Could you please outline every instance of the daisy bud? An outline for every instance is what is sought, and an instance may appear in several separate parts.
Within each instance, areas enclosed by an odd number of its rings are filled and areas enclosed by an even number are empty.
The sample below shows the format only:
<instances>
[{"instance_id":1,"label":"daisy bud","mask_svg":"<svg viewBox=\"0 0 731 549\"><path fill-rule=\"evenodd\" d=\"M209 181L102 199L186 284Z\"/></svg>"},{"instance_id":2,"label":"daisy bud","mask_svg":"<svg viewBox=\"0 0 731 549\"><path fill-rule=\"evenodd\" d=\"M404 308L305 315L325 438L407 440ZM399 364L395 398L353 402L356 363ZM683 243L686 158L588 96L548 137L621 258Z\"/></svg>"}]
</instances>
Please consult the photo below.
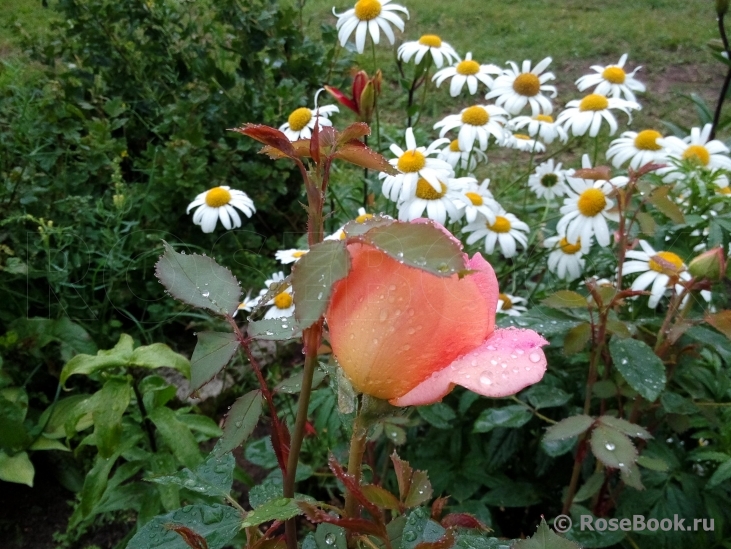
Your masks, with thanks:
<instances>
[{"instance_id":1,"label":"daisy bud","mask_svg":"<svg viewBox=\"0 0 731 549\"><path fill-rule=\"evenodd\" d=\"M716 247L696 257L689 263L688 268L689 273L697 278L704 278L712 280L719 280L724 276L726 269L726 259L722 247Z\"/></svg>"},{"instance_id":2,"label":"daisy bud","mask_svg":"<svg viewBox=\"0 0 731 549\"><path fill-rule=\"evenodd\" d=\"M719 16L722 16L726 14L728 10L729 4L728 0L716 0L716 11Z\"/></svg>"}]
</instances>

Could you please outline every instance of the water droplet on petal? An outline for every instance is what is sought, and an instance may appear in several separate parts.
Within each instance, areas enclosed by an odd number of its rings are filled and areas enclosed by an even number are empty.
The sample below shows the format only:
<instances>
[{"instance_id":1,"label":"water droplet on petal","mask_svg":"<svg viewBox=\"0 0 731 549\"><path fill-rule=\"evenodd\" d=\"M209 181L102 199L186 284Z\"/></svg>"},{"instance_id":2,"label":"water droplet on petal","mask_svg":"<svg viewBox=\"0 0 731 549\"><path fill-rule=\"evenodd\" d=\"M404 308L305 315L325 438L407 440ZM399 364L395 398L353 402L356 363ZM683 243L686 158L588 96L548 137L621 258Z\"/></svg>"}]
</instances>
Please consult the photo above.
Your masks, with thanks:
<instances>
[{"instance_id":1,"label":"water droplet on petal","mask_svg":"<svg viewBox=\"0 0 731 549\"><path fill-rule=\"evenodd\" d=\"M531 353L528 358L531 362L536 363L540 362L541 358L541 356L537 353Z\"/></svg>"},{"instance_id":2,"label":"water droplet on petal","mask_svg":"<svg viewBox=\"0 0 731 549\"><path fill-rule=\"evenodd\" d=\"M492 380L490 378L487 374L488 373L483 373L480 377L480 381L483 385L487 385L488 386L492 384Z\"/></svg>"}]
</instances>

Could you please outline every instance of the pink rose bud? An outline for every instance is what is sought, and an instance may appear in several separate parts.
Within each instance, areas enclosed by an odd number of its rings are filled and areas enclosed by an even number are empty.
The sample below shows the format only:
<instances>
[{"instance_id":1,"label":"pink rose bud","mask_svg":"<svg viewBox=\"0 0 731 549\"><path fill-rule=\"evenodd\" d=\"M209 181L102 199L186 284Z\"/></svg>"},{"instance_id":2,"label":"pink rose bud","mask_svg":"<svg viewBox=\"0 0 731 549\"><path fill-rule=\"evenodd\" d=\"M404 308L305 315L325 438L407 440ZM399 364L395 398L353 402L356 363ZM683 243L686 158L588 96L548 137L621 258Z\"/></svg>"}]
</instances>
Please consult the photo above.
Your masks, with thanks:
<instances>
[{"instance_id":1,"label":"pink rose bud","mask_svg":"<svg viewBox=\"0 0 731 549\"><path fill-rule=\"evenodd\" d=\"M458 384L485 396L500 397L514 394L542 379L546 366L546 359L541 347L549 343L532 330L495 329L495 316L499 289L493 269L478 252L471 260L465 256L466 269L474 271L461 279L456 275L441 277L403 264L377 249L366 244L351 244L347 246L353 263L347 277L336 283L326 317L333 353L356 389L399 406L430 404L439 401Z\"/></svg>"}]
</instances>

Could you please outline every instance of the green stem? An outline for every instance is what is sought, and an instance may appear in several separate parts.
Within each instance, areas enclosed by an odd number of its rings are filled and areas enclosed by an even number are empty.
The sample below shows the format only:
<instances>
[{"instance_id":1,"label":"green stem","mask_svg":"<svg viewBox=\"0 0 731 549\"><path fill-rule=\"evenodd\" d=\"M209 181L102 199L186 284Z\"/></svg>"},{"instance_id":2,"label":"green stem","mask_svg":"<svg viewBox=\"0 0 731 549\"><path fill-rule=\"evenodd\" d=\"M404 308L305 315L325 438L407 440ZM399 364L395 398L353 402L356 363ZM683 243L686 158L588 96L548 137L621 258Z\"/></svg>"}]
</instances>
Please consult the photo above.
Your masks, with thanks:
<instances>
[{"instance_id":1,"label":"green stem","mask_svg":"<svg viewBox=\"0 0 731 549\"><path fill-rule=\"evenodd\" d=\"M429 57L427 63L425 71L423 89L421 102L419 108L416 119L413 125L416 126L419 122L423 111L425 106L428 84L429 86L429 71L431 67L431 57Z\"/></svg>"},{"instance_id":2,"label":"green stem","mask_svg":"<svg viewBox=\"0 0 731 549\"><path fill-rule=\"evenodd\" d=\"M380 118L379 117L378 95L377 92L374 96L374 110L376 121L377 152L381 152ZM372 50L372 57L374 66L373 70L374 76L377 71L377 63L376 56L375 43L371 40Z\"/></svg>"},{"instance_id":3,"label":"green stem","mask_svg":"<svg viewBox=\"0 0 731 549\"><path fill-rule=\"evenodd\" d=\"M350 448L348 464L348 473L354 477L356 482L360 485L362 461L365 450L367 438L367 428L364 424L360 412L356 417L354 422L352 435L350 443ZM345 516L353 518L357 518L359 513L357 501L353 494L348 490L345 495Z\"/></svg>"}]
</instances>

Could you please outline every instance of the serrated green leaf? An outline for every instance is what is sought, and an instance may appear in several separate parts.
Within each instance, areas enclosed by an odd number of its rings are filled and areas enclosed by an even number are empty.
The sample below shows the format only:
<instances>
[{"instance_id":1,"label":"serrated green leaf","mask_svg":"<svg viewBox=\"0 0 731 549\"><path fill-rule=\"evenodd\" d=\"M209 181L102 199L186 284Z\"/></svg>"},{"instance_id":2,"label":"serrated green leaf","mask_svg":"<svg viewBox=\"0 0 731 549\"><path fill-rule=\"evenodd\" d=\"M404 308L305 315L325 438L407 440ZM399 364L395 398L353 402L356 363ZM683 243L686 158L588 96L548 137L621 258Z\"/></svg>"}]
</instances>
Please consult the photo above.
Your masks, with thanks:
<instances>
[{"instance_id":1,"label":"serrated green leaf","mask_svg":"<svg viewBox=\"0 0 731 549\"><path fill-rule=\"evenodd\" d=\"M325 313L332 291L333 285L348 274L352 262L344 240L328 240L312 246L309 252L300 258L294 266L292 272L292 284L295 309L295 317L299 325L304 329L315 323Z\"/></svg>"},{"instance_id":2,"label":"serrated green leaf","mask_svg":"<svg viewBox=\"0 0 731 549\"><path fill-rule=\"evenodd\" d=\"M673 201L668 198L668 194L671 189L672 188L666 185L664 186L659 186L650 194L649 201L652 204L661 212L676 224L684 224L685 220L682 212L678 206Z\"/></svg>"},{"instance_id":3,"label":"serrated green leaf","mask_svg":"<svg viewBox=\"0 0 731 549\"><path fill-rule=\"evenodd\" d=\"M279 498L271 500L248 513L242 524L243 528L257 525L275 520L285 520L303 513L298 506L295 499L289 498Z\"/></svg>"},{"instance_id":4,"label":"serrated green leaf","mask_svg":"<svg viewBox=\"0 0 731 549\"><path fill-rule=\"evenodd\" d=\"M638 437L647 440L653 438L649 431L642 427L620 418L605 415L598 418L599 422L605 425L621 432L631 437Z\"/></svg>"},{"instance_id":5,"label":"serrated green leaf","mask_svg":"<svg viewBox=\"0 0 731 549\"><path fill-rule=\"evenodd\" d=\"M654 402L663 390L666 382L665 368L662 361L646 343L635 339L622 339L614 337L610 340L609 349L614 365L631 387L637 391L640 395L650 402Z\"/></svg>"},{"instance_id":6,"label":"serrated green leaf","mask_svg":"<svg viewBox=\"0 0 731 549\"><path fill-rule=\"evenodd\" d=\"M665 472L669 470L669 466L663 459L649 457L644 455L641 455L637 458L636 463L641 466L651 470L661 472Z\"/></svg>"},{"instance_id":7,"label":"serrated green leaf","mask_svg":"<svg viewBox=\"0 0 731 549\"><path fill-rule=\"evenodd\" d=\"M597 471L592 474L576 493L573 502L581 502L595 495L599 490L603 484L605 479L605 474L601 471Z\"/></svg>"},{"instance_id":8,"label":"serrated green leaf","mask_svg":"<svg viewBox=\"0 0 731 549\"><path fill-rule=\"evenodd\" d=\"M196 254L182 254L175 251L167 242L163 241L165 251L156 264L155 271L157 277L173 297L187 304L197 307L207 309L219 315L233 315L238 308L242 292L238 282L230 270L217 264L215 260L209 257Z\"/></svg>"},{"instance_id":9,"label":"serrated green leaf","mask_svg":"<svg viewBox=\"0 0 731 549\"><path fill-rule=\"evenodd\" d=\"M296 338L301 336L302 331L300 326L293 317L282 317L273 319L265 319L249 322L246 329L249 337L260 340L277 341L284 341Z\"/></svg>"},{"instance_id":10,"label":"serrated green leaf","mask_svg":"<svg viewBox=\"0 0 731 549\"><path fill-rule=\"evenodd\" d=\"M560 290L542 300L542 304L547 307L560 309L565 308L587 308L588 304L587 299L582 295L572 291L566 290Z\"/></svg>"},{"instance_id":11,"label":"serrated green leaf","mask_svg":"<svg viewBox=\"0 0 731 549\"><path fill-rule=\"evenodd\" d=\"M431 499L433 492L431 482L430 482L426 471L418 470L414 470L411 478L411 482L409 491L405 498L404 503L409 508L418 506Z\"/></svg>"},{"instance_id":12,"label":"serrated green leaf","mask_svg":"<svg viewBox=\"0 0 731 549\"><path fill-rule=\"evenodd\" d=\"M567 331L564 338L564 355L569 356L582 351L591 338L592 332L591 325L588 323L582 323Z\"/></svg>"},{"instance_id":13,"label":"serrated green leaf","mask_svg":"<svg viewBox=\"0 0 731 549\"><path fill-rule=\"evenodd\" d=\"M631 466L636 461L637 455L637 450L629 438L624 434L610 427L599 425L591 432L590 444L593 455L606 466L618 469Z\"/></svg>"},{"instance_id":14,"label":"serrated green leaf","mask_svg":"<svg viewBox=\"0 0 731 549\"><path fill-rule=\"evenodd\" d=\"M557 423L547 428L543 438L544 441L553 441L565 439L577 436L589 429L594 422L594 418L586 415L576 415L564 419Z\"/></svg>"},{"instance_id":15,"label":"serrated green leaf","mask_svg":"<svg viewBox=\"0 0 731 549\"><path fill-rule=\"evenodd\" d=\"M304 371L301 371L287 379L280 382L274 388L275 392L290 394L298 394L301 390ZM313 391L323 381L327 374L320 370L316 370L313 375L312 386Z\"/></svg>"},{"instance_id":16,"label":"serrated green leaf","mask_svg":"<svg viewBox=\"0 0 731 549\"><path fill-rule=\"evenodd\" d=\"M122 418L129 404L132 394L132 389L129 380L113 378L107 381L94 399L96 404L92 412L92 416L94 423L94 432L97 448L101 457L108 458L114 453L120 439L122 431Z\"/></svg>"},{"instance_id":17,"label":"serrated green leaf","mask_svg":"<svg viewBox=\"0 0 731 549\"><path fill-rule=\"evenodd\" d=\"M204 462L193 470L186 468L172 475L147 478L146 481L164 485L176 485L198 493L216 497L224 497L229 494L233 481L233 472L236 461L230 452L220 456L211 453Z\"/></svg>"},{"instance_id":18,"label":"serrated green leaf","mask_svg":"<svg viewBox=\"0 0 731 549\"><path fill-rule=\"evenodd\" d=\"M637 490L645 490L641 480L641 473L639 468L635 464L627 465L620 467L620 477L625 484Z\"/></svg>"},{"instance_id":19,"label":"serrated green leaf","mask_svg":"<svg viewBox=\"0 0 731 549\"><path fill-rule=\"evenodd\" d=\"M222 549L240 531L242 518L238 511L232 507L221 505L190 505L167 514L156 517L143 526L139 530L127 545L127 549L190 549L181 536L173 529L177 526L187 527L206 540L208 549Z\"/></svg>"},{"instance_id":20,"label":"serrated green leaf","mask_svg":"<svg viewBox=\"0 0 731 549\"><path fill-rule=\"evenodd\" d=\"M577 441L576 436L562 439L552 440L541 439L541 449L548 455L552 457L557 457L567 453L573 449Z\"/></svg>"},{"instance_id":21,"label":"serrated green leaf","mask_svg":"<svg viewBox=\"0 0 731 549\"><path fill-rule=\"evenodd\" d=\"M26 452L21 452L11 456L0 450L0 480L8 482L23 484L33 487L34 473L34 467Z\"/></svg>"},{"instance_id":22,"label":"serrated green leaf","mask_svg":"<svg viewBox=\"0 0 731 549\"><path fill-rule=\"evenodd\" d=\"M207 332L198 332L197 336L198 340L191 359L191 392L195 392L212 379L227 365L240 345L236 334L224 332Z\"/></svg>"},{"instance_id":23,"label":"serrated green leaf","mask_svg":"<svg viewBox=\"0 0 731 549\"><path fill-rule=\"evenodd\" d=\"M536 532L531 538L523 540L519 540L512 545L512 549L580 549L580 547L573 542L556 534L553 530L550 529L544 518L542 518L541 523L538 527Z\"/></svg>"},{"instance_id":24,"label":"serrated green leaf","mask_svg":"<svg viewBox=\"0 0 731 549\"><path fill-rule=\"evenodd\" d=\"M366 498L380 508L385 509L398 510L400 507L400 503L397 497L387 490L379 486L371 484L361 485L361 489Z\"/></svg>"},{"instance_id":25,"label":"serrated green leaf","mask_svg":"<svg viewBox=\"0 0 731 549\"><path fill-rule=\"evenodd\" d=\"M348 241L361 242L375 247L400 263L426 271L438 276L450 276L461 272L466 269L462 247L458 240L444 232L431 222L421 223L409 223L395 222L388 225L377 226L365 233L348 239Z\"/></svg>"},{"instance_id":26,"label":"serrated green leaf","mask_svg":"<svg viewBox=\"0 0 731 549\"><path fill-rule=\"evenodd\" d=\"M513 326L521 328L530 328L547 338L565 334L565 333L585 320L573 317L564 311L543 306L533 307L518 317L506 316L497 322L502 327L509 327Z\"/></svg>"},{"instance_id":27,"label":"serrated green leaf","mask_svg":"<svg viewBox=\"0 0 731 549\"><path fill-rule=\"evenodd\" d=\"M664 392L661 396L661 402L666 411L670 413L685 415L694 414L698 412L698 408L691 400L687 399L676 393L668 392Z\"/></svg>"},{"instance_id":28,"label":"serrated green leaf","mask_svg":"<svg viewBox=\"0 0 731 549\"><path fill-rule=\"evenodd\" d=\"M447 405L441 402L427 406L421 406L417 407L417 411L423 419L433 426L439 429L451 429L451 421L456 418L456 413Z\"/></svg>"},{"instance_id":29,"label":"serrated green leaf","mask_svg":"<svg viewBox=\"0 0 731 549\"><path fill-rule=\"evenodd\" d=\"M442 538L446 530L436 522L430 519L428 511L424 508L417 508L409 513L403 532L401 539L401 549L413 549L421 543L427 542L435 542Z\"/></svg>"},{"instance_id":30,"label":"serrated green leaf","mask_svg":"<svg viewBox=\"0 0 731 549\"><path fill-rule=\"evenodd\" d=\"M521 427L532 418L532 412L528 407L521 405L511 405L499 408L490 408L482 411L474 423L473 432L488 432L497 427L510 428L514 428Z\"/></svg>"},{"instance_id":31,"label":"serrated green leaf","mask_svg":"<svg viewBox=\"0 0 731 549\"><path fill-rule=\"evenodd\" d=\"M567 403L570 399L571 395L559 388L540 384L532 386L521 394L522 397L526 397L531 405L537 409L561 406Z\"/></svg>"},{"instance_id":32,"label":"serrated green leaf","mask_svg":"<svg viewBox=\"0 0 731 549\"><path fill-rule=\"evenodd\" d=\"M221 455L232 450L240 445L250 436L257 424L262 411L262 395L261 390L254 390L244 395L235 401L226 417L223 429L224 433L215 450L217 455Z\"/></svg>"},{"instance_id":33,"label":"serrated green leaf","mask_svg":"<svg viewBox=\"0 0 731 549\"><path fill-rule=\"evenodd\" d=\"M314 537L317 549L347 549L346 529L333 524L321 523L317 527Z\"/></svg>"}]
</instances>

